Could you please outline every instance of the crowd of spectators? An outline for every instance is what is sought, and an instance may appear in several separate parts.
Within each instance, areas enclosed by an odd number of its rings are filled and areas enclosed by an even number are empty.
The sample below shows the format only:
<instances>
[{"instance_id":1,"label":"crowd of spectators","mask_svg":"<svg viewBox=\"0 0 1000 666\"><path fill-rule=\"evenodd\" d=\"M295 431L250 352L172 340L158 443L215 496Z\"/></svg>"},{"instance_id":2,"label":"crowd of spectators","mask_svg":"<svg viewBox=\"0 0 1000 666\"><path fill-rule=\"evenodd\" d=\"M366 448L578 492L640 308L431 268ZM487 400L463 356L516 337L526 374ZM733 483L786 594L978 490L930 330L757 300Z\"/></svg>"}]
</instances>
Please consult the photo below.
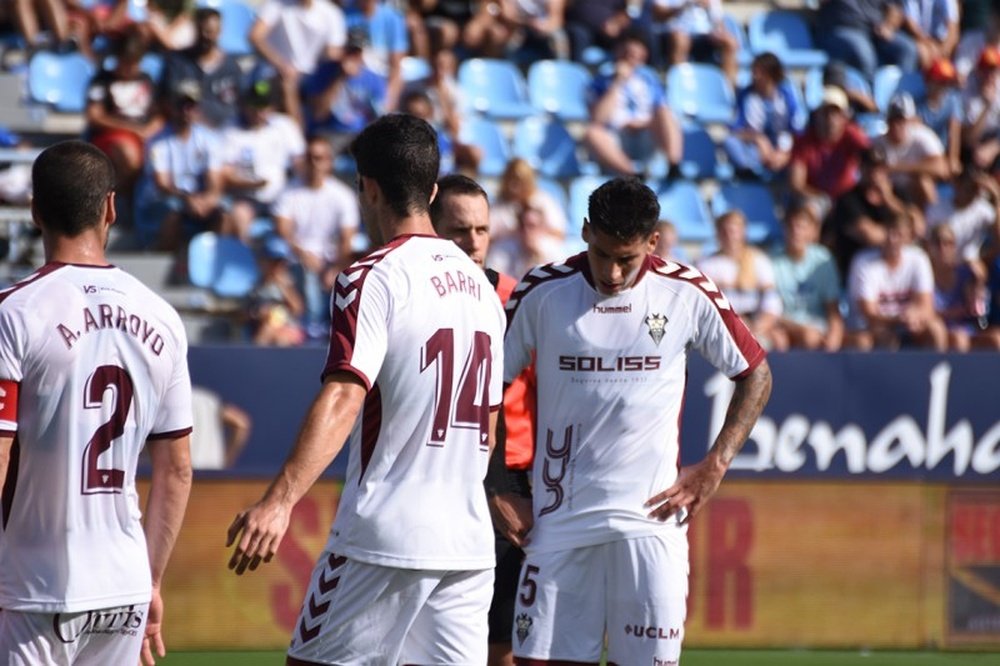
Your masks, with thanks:
<instances>
[{"instance_id":1,"label":"crowd of spectators","mask_svg":"<svg viewBox=\"0 0 1000 666\"><path fill-rule=\"evenodd\" d=\"M256 289L252 338L271 345L323 338L329 289L336 275L364 244L353 187L343 184L352 168L344 150L357 131L382 114L401 111L427 119L439 132L443 171L477 175L485 151L462 131L475 111L456 79L460 63L471 57L508 59L526 69L539 59L570 59L584 64L593 76L584 98L590 118L570 126L581 157L597 174L636 174L661 190L685 176L685 132L694 119L672 102L664 84L672 68L691 60L715 64L733 90L732 121L711 126L719 157L737 180L764 183L776 202L780 227L752 244L747 218L740 210L717 210L716 239L700 246L681 236L664 209L662 253L690 258L722 288L761 339L775 349L895 348L918 345L939 350L1000 349L1000 7L995 0L823 0L799 13L828 61L826 66L794 67L775 51L746 56L743 29L720 0L260 0L246 37L250 53L229 53L220 46L224 4L238 1L149 0L139 14L130 0L17 0L0 8L0 22L16 30L27 53L76 50L100 65L86 95L86 136L108 154L118 168L120 199L132 208L132 234L141 249L182 254L192 235L207 230L236 237L258 250L264 282ZM544 188L530 162L515 157L499 179L484 179L492 200L493 266L516 275L538 263L560 260L574 247L581 220L567 219L568 180ZM887 64L922 77L920 88L900 88L882 100L872 86ZM155 80L141 65L149 52L163 61ZM423 74L403 76L406 58L425 64ZM808 104L804 83L814 75L823 81ZM709 194L718 183L701 182Z\"/></svg>"}]
</instances>

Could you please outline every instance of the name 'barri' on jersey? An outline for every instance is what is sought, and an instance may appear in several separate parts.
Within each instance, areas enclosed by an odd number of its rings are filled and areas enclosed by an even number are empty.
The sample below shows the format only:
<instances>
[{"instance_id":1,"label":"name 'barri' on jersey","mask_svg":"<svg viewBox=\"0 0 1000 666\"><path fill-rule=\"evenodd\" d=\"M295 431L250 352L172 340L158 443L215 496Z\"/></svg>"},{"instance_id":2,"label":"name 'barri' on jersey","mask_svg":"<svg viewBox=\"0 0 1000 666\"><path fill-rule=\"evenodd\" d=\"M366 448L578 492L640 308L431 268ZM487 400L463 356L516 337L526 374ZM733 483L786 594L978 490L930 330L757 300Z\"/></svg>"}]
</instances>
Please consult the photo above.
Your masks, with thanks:
<instances>
[{"instance_id":1,"label":"name 'barri' on jersey","mask_svg":"<svg viewBox=\"0 0 1000 666\"><path fill-rule=\"evenodd\" d=\"M57 323L57 330L68 349L72 349L77 340L82 336L95 331L111 329L117 330L131 335L147 346L154 355L159 356L164 348L164 341L153 325L140 316L127 312L123 307L100 304L95 307L83 307L82 312L82 323Z\"/></svg>"},{"instance_id":2,"label":"name 'barri' on jersey","mask_svg":"<svg viewBox=\"0 0 1000 666\"><path fill-rule=\"evenodd\" d=\"M459 271L445 271L439 275L432 276L430 279L432 285L441 298L453 293L466 294L473 296L478 300L481 300L481 286L475 277Z\"/></svg>"}]
</instances>

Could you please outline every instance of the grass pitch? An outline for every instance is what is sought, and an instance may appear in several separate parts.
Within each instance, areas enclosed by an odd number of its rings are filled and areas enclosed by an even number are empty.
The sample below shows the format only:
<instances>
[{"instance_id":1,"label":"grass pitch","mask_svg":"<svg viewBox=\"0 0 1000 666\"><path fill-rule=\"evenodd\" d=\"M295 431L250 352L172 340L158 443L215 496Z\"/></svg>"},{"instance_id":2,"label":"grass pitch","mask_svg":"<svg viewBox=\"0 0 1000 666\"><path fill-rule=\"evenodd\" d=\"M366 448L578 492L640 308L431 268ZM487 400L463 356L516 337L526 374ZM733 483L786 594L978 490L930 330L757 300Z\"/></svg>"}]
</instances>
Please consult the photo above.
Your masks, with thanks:
<instances>
[{"instance_id":1,"label":"grass pitch","mask_svg":"<svg viewBox=\"0 0 1000 666\"><path fill-rule=\"evenodd\" d=\"M899 651L890 652L803 650L706 650L690 649L684 651L681 662L682 666L988 666L1000 666L1000 653L903 652ZM157 663L163 666L281 666L284 662L284 652L175 652Z\"/></svg>"}]
</instances>

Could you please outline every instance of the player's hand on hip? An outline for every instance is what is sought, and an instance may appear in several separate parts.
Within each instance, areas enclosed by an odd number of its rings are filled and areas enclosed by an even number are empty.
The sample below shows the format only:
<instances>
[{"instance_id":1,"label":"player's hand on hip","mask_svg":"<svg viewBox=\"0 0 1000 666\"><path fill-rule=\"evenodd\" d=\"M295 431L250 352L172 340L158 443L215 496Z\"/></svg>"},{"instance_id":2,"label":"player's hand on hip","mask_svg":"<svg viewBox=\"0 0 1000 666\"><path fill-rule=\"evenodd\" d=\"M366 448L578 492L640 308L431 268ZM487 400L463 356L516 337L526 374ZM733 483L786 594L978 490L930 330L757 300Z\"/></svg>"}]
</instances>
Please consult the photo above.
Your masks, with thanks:
<instances>
[{"instance_id":1,"label":"player's hand on hip","mask_svg":"<svg viewBox=\"0 0 1000 666\"><path fill-rule=\"evenodd\" d=\"M533 526L532 499L511 493L503 493L489 498L489 505L492 518L495 526L512 544L522 548L530 542L528 535Z\"/></svg>"},{"instance_id":2,"label":"player's hand on hip","mask_svg":"<svg viewBox=\"0 0 1000 666\"><path fill-rule=\"evenodd\" d=\"M647 500L644 506L651 509L647 517L664 522L676 514L680 517L680 524L686 524L696 515L720 485L725 469L717 466L711 460L707 459L695 464L681 468L677 480L672 486Z\"/></svg>"},{"instance_id":3,"label":"player's hand on hip","mask_svg":"<svg viewBox=\"0 0 1000 666\"><path fill-rule=\"evenodd\" d=\"M227 536L227 547L237 544L228 564L229 569L234 570L237 575L241 575L248 569L253 571L262 563L268 563L273 558L288 527L290 515L290 509L279 503L266 504L260 501L245 511L238 514L229 528Z\"/></svg>"},{"instance_id":4,"label":"player's hand on hip","mask_svg":"<svg viewBox=\"0 0 1000 666\"><path fill-rule=\"evenodd\" d=\"M161 595L158 587L154 586L147 616L140 658L140 666L153 666L155 663L154 650L157 657L164 658L166 653L161 631L163 615L163 604Z\"/></svg>"}]
</instances>

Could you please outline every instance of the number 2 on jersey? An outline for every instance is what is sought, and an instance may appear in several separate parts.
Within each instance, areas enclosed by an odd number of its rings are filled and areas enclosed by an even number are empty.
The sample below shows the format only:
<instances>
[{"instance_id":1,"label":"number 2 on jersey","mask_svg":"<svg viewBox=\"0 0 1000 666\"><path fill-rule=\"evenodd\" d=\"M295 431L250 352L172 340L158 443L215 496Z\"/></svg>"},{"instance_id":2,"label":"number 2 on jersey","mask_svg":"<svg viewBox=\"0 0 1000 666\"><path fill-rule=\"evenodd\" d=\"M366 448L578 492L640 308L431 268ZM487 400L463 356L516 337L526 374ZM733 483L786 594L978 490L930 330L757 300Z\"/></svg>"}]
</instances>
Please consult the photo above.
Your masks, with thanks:
<instances>
[{"instance_id":1,"label":"number 2 on jersey","mask_svg":"<svg viewBox=\"0 0 1000 666\"><path fill-rule=\"evenodd\" d=\"M421 353L421 372L428 370L432 365L436 365L437 378L434 417L429 446L443 446L446 440L449 427L474 429L478 427L480 434L480 448L485 450L488 446L489 401L488 394L492 369L491 340L487 333L480 331L474 333L471 349L467 354L457 393L453 389L453 372L456 353L453 328L438 329L426 342Z\"/></svg>"},{"instance_id":2,"label":"number 2 on jersey","mask_svg":"<svg viewBox=\"0 0 1000 666\"><path fill-rule=\"evenodd\" d=\"M113 493L121 492L124 485L125 471L120 469L99 467L98 459L100 455L111 448L112 442L123 434L134 393L134 386L131 378L125 369L111 365L104 365L97 368L90 376L85 387L84 402L84 409L100 409L105 391L109 388L114 389L114 408L110 418L95 431L84 450L83 463L82 494Z\"/></svg>"}]
</instances>

